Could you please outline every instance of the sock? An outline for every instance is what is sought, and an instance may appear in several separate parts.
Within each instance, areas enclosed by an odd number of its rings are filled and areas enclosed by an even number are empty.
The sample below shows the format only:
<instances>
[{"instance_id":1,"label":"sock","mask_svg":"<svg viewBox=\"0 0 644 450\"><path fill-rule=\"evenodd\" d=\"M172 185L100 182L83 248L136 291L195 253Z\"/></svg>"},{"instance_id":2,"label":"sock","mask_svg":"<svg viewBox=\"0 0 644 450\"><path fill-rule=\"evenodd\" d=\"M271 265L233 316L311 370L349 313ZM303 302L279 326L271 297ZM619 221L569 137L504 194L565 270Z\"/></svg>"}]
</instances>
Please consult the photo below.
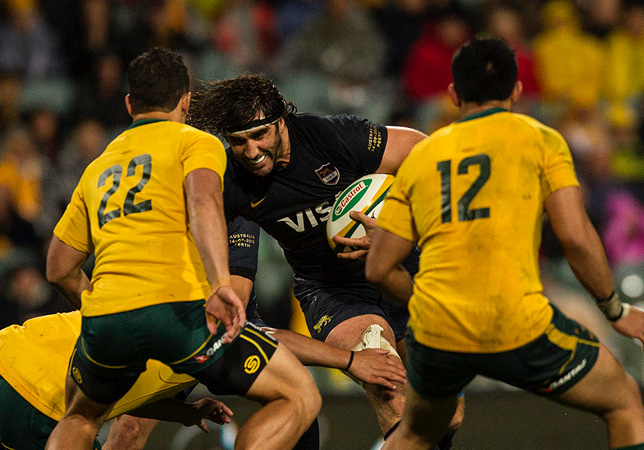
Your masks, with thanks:
<instances>
[{"instance_id":1,"label":"sock","mask_svg":"<svg viewBox=\"0 0 644 450\"><path fill-rule=\"evenodd\" d=\"M296 444L293 450L319 450L319 423L317 417L308 429L304 433Z\"/></svg>"},{"instance_id":2,"label":"sock","mask_svg":"<svg viewBox=\"0 0 644 450\"><path fill-rule=\"evenodd\" d=\"M620 447L614 450L644 450L644 443L640 443L642 444L631 445L631 446Z\"/></svg>"},{"instance_id":3,"label":"sock","mask_svg":"<svg viewBox=\"0 0 644 450\"><path fill-rule=\"evenodd\" d=\"M400 420L390 428L384 435L384 440L386 440L395 430L399 425L401 422Z\"/></svg>"}]
</instances>

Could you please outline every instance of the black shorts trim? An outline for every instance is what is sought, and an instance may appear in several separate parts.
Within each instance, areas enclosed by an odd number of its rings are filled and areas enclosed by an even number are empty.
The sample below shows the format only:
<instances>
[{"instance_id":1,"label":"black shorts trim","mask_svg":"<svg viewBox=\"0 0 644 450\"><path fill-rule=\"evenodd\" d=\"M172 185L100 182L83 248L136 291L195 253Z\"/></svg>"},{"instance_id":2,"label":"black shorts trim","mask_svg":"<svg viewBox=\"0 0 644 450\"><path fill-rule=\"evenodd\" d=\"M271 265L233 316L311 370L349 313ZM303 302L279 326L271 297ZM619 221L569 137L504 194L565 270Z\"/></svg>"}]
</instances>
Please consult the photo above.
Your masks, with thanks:
<instances>
[{"instance_id":1,"label":"black shorts trim","mask_svg":"<svg viewBox=\"0 0 644 450\"><path fill-rule=\"evenodd\" d=\"M208 388L210 392L216 395L238 395L242 396L246 394L259 375L269 362L277 347L278 342L252 323L247 322L240 335L230 345L226 352L212 364L201 371L191 374Z\"/></svg>"}]
</instances>

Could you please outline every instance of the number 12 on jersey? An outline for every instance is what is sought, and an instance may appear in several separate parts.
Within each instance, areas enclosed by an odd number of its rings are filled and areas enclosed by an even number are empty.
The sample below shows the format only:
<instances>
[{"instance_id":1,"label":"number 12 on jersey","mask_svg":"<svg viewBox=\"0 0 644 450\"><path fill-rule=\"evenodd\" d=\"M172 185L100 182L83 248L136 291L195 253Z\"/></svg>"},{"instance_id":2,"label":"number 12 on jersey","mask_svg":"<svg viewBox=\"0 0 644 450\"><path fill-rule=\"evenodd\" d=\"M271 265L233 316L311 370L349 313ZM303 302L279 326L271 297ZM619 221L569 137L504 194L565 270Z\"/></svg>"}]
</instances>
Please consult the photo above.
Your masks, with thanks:
<instances>
[{"instance_id":1,"label":"number 12 on jersey","mask_svg":"<svg viewBox=\"0 0 644 450\"><path fill-rule=\"evenodd\" d=\"M479 154L462 159L458 165L457 174L467 174L471 165L479 166L480 172L478 177L461 197L458 201L457 205L458 215L458 221L469 221L484 218L489 218L490 213L489 208L485 208L469 209L469 205L473 199L490 177L490 159L488 155L484 154ZM452 160L445 160L437 163L437 169L441 174L441 213L442 223L447 223L452 221L452 189L451 170Z\"/></svg>"}]
</instances>

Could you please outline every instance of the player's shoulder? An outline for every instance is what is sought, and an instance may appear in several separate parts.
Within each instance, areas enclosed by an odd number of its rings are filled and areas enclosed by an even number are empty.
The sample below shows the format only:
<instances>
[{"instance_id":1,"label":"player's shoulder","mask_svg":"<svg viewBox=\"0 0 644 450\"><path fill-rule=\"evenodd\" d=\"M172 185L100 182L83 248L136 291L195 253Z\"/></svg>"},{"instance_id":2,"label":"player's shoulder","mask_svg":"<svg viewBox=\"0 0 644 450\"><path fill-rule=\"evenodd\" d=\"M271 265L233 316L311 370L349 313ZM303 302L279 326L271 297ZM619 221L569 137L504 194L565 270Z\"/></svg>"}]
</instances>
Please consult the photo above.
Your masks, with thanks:
<instances>
[{"instance_id":1,"label":"player's shoulder","mask_svg":"<svg viewBox=\"0 0 644 450\"><path fill-rule=\"evenodd\" d=\"M528 130L532 130L535 138L539 142L549 146L557 146L565 144L564 138L560 132L535 118L521 113L509 113L510 117L518 124L522 125Z\"/></svg>"},{"instance_id":2,"label":"player's shoulder","mask_svg":"<svg viewBox=\"0 0 644 450\"><path fill-rule=\"evenodd\" d=\"M367 125L372 123L368 119L362 118L354 115L346 114L329 115L312 113L297 113L287 117L286 122L289 129L294 128L298 129L310 134L320 134L324 136L330 136L341 133L345 130L350 130L354 128Z\"/></svg>"}]
</instances>

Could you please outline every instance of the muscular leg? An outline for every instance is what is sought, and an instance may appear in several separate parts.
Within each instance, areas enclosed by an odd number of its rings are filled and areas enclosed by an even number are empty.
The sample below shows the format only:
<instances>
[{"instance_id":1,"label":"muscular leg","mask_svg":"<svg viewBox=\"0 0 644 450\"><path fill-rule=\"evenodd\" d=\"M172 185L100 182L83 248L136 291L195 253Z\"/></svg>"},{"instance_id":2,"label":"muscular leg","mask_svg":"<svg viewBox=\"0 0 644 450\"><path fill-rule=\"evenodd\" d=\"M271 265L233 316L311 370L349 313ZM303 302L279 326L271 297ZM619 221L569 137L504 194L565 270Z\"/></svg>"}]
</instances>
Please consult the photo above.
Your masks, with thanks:
<instances>
[{"instance_id":1,"label":"muscular leg","mask_svg":"<svg viewBox=\"0 0 644 450\"><path fill-rule=\"evenodd\" d=\"M321 405L321 397L311 376L301 363L283 345L279 345L268 364L259 375L245 397L258 401L264 405L260 410L253 414L239 431L235 444L235 450L260 449L264 450L293 448L299 438L311 424L319 412Z\"/></svg>"},{"instance_id":2,"label":"muscular leg","mask_svg":"<svg viewBox=\"0 0 644 450\"><path fill-rule=\"evenodd\" d=\"M636 382L626 373L621 365L605 347L601 345L597 362L587 375L575 385L554 400L561 403L591 412L601 416L608 426L609 442L611 448L616 448L644 443L644 409L642 405L640 390Z\"/></svg>"},{"instance_id":3,"label":"muscular leg","mask_svg":"<svg viewBox=\"0 0 644 450\"><path fill-rule=\"evenodd\" d=\"M113 419L106 442L102 446L102 450L117 450L121 449L136 450L143 450L149 436L158 422L158 420L136 417L128 415L123 415Z\"/></svg>"},{"instance_id":4,"label":"muscular leg","mask_svg":"<svg viewBox=\"0 0 644 450\"><path fill-rule=\"evenodd\" d=\"M47 441L46 450L92 450L94 440L114 404L100 404L89 399L77 385L68 371L66 381L65 394L66 412Z\"/></svg>"},{"instance_id":5,"label":"muscular leg","mask_svg":"<svg viewBox=\"0 0 644 450\"><path fill-rule=\"evenodd\" d=\"M407 388L407 396L402 421L396 430L385 442L382 450L424 450L435 447L445 434L453 418L457 413L459 402L457 396L449 397L444 399L428 401L419 396L409 384Z\"/></svg>"},{"instance_id":6,"label":"muscular leg","mask_svg":"<svg viewBox=\"0 0 644 450\"><path fill-rule=\"evenodd\" d=\"M384 330L381 335L391 343L396 342L393 331L385 319L377 315L369 315L357 316L344 321L335 327L329 334L325 342L333 346L345 349L351 349L359 343L363 332L369 325L376 324L380 325ZM395 390L388 390L376 385L365 384L364 388L370 402L374 407L383 435L401 419L404 405L405 385L397 385Z\"/></svg>"}]
</instances>

